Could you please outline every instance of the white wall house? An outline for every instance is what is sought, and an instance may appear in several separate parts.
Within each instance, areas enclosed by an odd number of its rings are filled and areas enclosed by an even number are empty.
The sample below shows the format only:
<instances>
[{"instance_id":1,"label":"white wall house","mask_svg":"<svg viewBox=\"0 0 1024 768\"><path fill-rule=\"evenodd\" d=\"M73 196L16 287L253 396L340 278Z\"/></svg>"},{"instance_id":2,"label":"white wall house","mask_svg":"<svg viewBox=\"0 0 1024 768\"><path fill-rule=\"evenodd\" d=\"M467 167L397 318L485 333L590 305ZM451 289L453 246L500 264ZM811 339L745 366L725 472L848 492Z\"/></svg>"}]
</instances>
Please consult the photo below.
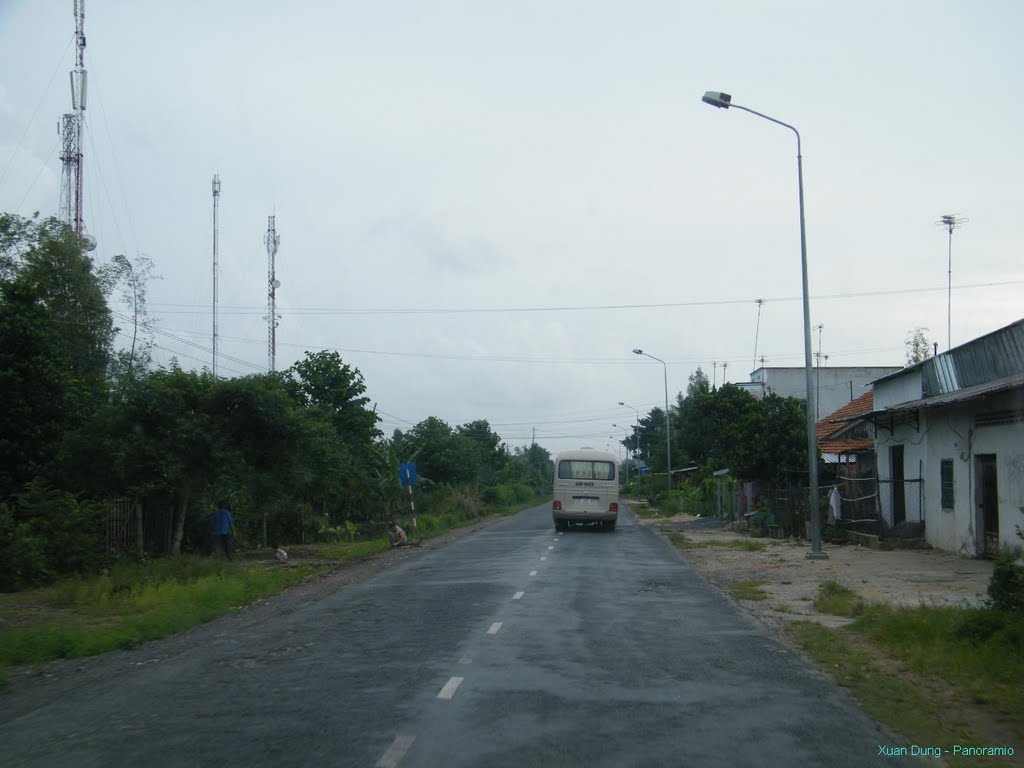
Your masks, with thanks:
<instances>
[{"instance_id":1,"label":"white wall house","mask_svg":"<svg viewBox=\"0 0 1024 768\"><path fill-rule=\"evenodd\" d=\"M970 556L992 554L1001 547L1019 549L1022 543L1015 531L1024 526L1024 382L1024 319L874 382L873 422L882 514L889 525L924 522L926 541L933 547Z\"/></svg>"},{"instance_id":2,"label":"white wall house","mask_svg":"<svg viewBox=\"0 0 1024 768\"><path fill-rule=\"evenodd\" d=\"M875 379L900 371L900 367L872 366L815 366L812 371L812 385L815 391L816 411L813 417L817 421L834 412L864 394L866 387ZM750 374L751 381L737 384L758 398L771 393L784 397L793 397L803 401L806 396L806 368L801 367L760 367Z\"/></svg>"}]
</instances>

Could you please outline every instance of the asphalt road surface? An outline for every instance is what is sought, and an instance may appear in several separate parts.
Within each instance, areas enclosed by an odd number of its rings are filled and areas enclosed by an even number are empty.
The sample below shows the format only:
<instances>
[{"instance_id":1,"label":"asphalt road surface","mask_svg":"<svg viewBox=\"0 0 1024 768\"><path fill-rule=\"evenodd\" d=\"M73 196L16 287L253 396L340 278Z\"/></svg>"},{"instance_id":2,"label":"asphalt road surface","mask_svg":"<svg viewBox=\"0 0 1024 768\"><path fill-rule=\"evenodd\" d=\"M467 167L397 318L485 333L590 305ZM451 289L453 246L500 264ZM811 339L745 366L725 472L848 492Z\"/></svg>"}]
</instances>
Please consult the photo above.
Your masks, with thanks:
<instances>
[{"instance_id":1,"label":"asphalt road surface","mask_svg":"<svg viewBox=\"0 0 1024 768\"><path fill-rule=\"evenodd\" d=\"M668 543L624 512L614 534L577 528L557 535L545 505L482 528L442 548L417 550L391 567L315 602L261 613L259 621L222 620L128 653L109 654L51 696L52 685L0 697L0 763L13 766L402 766L834 766L901 765L901 760L878 756L887 739L839 688L761 630L691 570Z\"/></svg>"}]
</instances>

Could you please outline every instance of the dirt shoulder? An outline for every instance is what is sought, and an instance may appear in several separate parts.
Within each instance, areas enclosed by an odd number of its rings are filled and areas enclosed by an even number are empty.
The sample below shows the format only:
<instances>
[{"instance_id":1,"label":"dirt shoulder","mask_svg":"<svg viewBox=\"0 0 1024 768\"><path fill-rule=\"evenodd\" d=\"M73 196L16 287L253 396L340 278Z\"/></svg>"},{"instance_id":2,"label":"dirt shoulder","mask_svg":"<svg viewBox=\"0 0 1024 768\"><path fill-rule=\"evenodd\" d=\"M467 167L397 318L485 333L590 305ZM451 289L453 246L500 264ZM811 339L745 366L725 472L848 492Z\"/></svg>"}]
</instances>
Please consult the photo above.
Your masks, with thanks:
<instances>
[{"instance_id":1,"label":"dirt shoulder","mask_svg":"<svg viewBox=\"0 0 1024 768\"><path fill-rule=\"evenodd\" d=\"M834 627L849 623L851 619L819 613L812 604L821 583L832 580L853 590L869 603L902 606L934 605L977 606L983 603L993 567L992 561L970 559L932 549L879 550L857 545L823 544L822 549L828 559L808 559L809 543L795 540L753 539L744 533L727 530L719 523L681 515L671 518L638 518L641 524L662 532L681 532L697 546L684 551L684 557L713 584L725 590L731 582L746 580L757 581L769 596L765 601L741 601L741 606L763 624L776 630L795 620L812 621ZM758 541L766 546L760 551L735 550L720 546L701 546L739 539Z\"/></svg>"}]
</instances>

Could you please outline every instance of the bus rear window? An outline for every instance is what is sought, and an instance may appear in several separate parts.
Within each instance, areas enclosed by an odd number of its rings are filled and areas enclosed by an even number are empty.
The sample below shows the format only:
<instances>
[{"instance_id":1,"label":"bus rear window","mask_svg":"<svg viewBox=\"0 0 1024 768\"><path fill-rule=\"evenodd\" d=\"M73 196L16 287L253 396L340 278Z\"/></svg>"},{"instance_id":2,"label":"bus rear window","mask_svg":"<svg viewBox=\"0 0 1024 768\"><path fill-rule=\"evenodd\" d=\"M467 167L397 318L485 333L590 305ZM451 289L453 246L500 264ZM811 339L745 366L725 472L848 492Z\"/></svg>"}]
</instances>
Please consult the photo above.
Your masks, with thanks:
<instances>
[{"instance_id":1,"label":"bus rear window","mask_svg":"<svg viewBox=\"0 0 1024 768\"><path fill-rule=\"evenodd\" d=\"M590 480L613 480L615 476L615 467L613 462L580 460L561 460L558 467L558 479Z\"/></svg>"}]
</instances>

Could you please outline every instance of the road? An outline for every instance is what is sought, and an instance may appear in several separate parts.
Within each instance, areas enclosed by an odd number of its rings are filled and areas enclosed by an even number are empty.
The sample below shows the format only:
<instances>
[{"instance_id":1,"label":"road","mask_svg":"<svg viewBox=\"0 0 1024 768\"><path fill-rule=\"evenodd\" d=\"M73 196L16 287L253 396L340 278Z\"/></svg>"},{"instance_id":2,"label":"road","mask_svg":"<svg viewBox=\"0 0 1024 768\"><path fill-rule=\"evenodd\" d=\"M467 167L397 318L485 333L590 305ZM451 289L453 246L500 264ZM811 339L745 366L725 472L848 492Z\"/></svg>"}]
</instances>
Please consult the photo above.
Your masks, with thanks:
<instances>
[{"instance_id":1,"label":"road","mask_svg":"<svg viewBox=\"0 0 1024 768\"><path fill-rule=\"evenodd\" d=\"M259 613L259 620L212 622L175 638L105 657L51 697L42 681L37 691L0 696L0 734L5 766L402 766L634 766L899 765L900 760L877 755L886 738L843 692L793 652L781 646L696 575L667 543L625 511L614 534L578 529L557 535L545 505L486 526L439 549L411 550L408 559L315 602Z\"/></svg>"}]
</instances>

